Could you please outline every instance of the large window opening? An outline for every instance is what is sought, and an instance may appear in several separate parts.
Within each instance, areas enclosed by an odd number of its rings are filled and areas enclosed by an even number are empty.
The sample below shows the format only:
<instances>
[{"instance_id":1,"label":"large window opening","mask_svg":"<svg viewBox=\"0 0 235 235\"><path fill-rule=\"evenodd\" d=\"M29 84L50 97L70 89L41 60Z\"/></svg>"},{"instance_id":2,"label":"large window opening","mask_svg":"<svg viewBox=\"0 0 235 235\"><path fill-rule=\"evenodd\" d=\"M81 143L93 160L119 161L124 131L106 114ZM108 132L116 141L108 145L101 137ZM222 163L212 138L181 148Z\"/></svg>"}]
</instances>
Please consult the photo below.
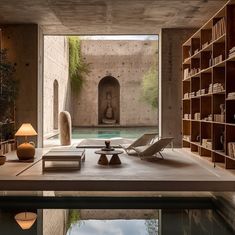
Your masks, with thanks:
<instances>
[{"instance_id":1,"label":"large window opening","mask_svg":"<svg viewBox=\"0 0 235 235\"><path fill-rule=\"evenodd\" d=\"M129 138L134 139L145 133L154 132L158 132L158 35L144 35L128 36L123 36L44 36L44 110L43 114L44 118L44 136L47 143L51 141L55 144L58 140L58 119L60 111L67 111L70 113L72 122L72 136L73 140L95 138L99 139L114 138Z\"/></svg>"}]
</instances>

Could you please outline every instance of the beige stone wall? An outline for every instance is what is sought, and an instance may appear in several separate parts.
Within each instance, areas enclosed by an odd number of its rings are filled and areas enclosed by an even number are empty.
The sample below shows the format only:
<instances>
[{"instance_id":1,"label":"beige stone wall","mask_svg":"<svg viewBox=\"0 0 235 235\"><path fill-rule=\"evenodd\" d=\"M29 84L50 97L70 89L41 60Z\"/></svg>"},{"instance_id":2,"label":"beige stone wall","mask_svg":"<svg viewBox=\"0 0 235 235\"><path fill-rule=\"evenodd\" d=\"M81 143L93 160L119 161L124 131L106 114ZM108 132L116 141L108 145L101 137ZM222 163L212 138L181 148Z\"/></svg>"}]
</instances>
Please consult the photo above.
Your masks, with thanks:
<instances>
[{"instance_id":1,"label":"beige stone wall","mask_svg":"<svg viewBox=\"0 0 235 235\"><path fill-rule=\"evenodd\" d=\"M127 126L149 126L158 124L158 110L154 109L144 101L142 100L141 91L141 84L144 75L154 63L154 57L156 58L155 63L158 67L158 45L157 41L123 41L113 40L107 41L83 40L81 45L83 58L85 58L86 62L91 64L91 72L87 75L81 93L73 95L73 105L72 120L74 126L85 126L98 125L98 85L100 80L105 76L110 75L114 77L119 81L120 87L120 125Z\"/></svg>"},{"instance_id":2,"label":"beige stone wall","mask_svg":"<svg viewBox=\"0 0 235 235\"><path fill-rule=\"evenodd\" d=\"M70 107L70 101L71 97L70 88L70 84L68 76L69 58L69 50L68 45L67 38L62 36L45 36L44 39L44 92L43 96L44 106L44 123L43 127L44 131L44 135L53 132L54 128L54 111L53 109L54 105L53 101L54 99L53 84L56 79L58 83L58 95L59 99L58 106L58 111L67 110L69 111Z\"/></svg>"},{"instance_id":3,"label":"beige stone wall","mask_svg":"<svg viewBox=\"0 0 235 235\"><path fill-rule=\"evenodd\" d=\"M67 211L63 209L43 209L43 235L65 235L66 233L67 214Z\"/></svg>"}]
</instances>

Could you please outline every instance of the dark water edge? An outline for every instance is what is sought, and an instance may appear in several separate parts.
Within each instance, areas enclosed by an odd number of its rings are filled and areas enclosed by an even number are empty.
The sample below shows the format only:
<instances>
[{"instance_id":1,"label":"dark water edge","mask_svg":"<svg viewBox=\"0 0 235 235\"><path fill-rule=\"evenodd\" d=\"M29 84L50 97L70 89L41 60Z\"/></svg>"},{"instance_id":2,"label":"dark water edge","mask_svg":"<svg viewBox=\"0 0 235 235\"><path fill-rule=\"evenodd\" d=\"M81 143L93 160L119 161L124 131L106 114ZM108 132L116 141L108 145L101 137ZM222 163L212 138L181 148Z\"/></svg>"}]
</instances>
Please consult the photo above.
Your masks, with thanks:
<instances>
[{"instance_id":1,"label":"dark water edge","mask_svg":"<svg viewBox=\"0 0 235 235\"><path fill-rule=\"evenodd\" d=\"M24 197L9 196L5 197L0 197L0 223L1 227L0 234L8 235L16 234L53 235L53 231L60 235L84 235L101 234L106 235L115 234L130 235L128 234L143 235L145 234L150 235L156 234L167 235L175 234L184 235L231 235L235 233L225 220L219 215L218 210L210 197L112 197L37 197L33 196L29 197ZM14 220L14 215L23 211L31 211L37 213L38 217L34 225L28 230L22 230Z\"/></svg>"}]
</instances>

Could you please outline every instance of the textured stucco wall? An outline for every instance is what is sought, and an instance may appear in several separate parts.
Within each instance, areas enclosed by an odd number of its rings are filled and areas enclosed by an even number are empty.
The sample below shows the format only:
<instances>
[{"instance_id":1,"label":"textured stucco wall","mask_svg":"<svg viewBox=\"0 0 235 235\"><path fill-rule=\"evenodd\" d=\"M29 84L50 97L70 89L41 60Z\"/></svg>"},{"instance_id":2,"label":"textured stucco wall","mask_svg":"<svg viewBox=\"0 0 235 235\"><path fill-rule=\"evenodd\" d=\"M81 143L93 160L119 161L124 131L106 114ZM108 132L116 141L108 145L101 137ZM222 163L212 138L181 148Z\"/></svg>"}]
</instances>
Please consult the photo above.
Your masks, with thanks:
<instances>
[{"instance_id":1,"label":"textured stucco wall","mask_svg":"<svg viewBox=\"0 0 235 235\"><path fill-rule=\"evenodd\" d=\"M71 97L70 88L70 83L68 78L69 54L69 50L68 45L67 38L62 36L45 36L44 39L44 92L43 96L44 106L44 123L43 127L44 131L44 135L52 132L54 128L53 122L54 118L53 116L54 114L53 109L54 105L53 103L54 97L54 93L53 84L56 79L58 83L59 108L58 106L59 112L63 110L68 110L69 112L70 106L70 101Z\"/></svg>"},{"instance_id":2,"label":"textured stucco wall","mask_svg":"<svg viewBox=\"0 0 235 235\"><path fill-rule=\"evenodd\" d=\"M65 235L66 233L67 214L67 210L63 209L43 209L43 235Z\"/></svg>"},{"instance_id":3,"label":"textured stucco wall","mask_svg":"<svg viewBox=\"0 0 235 235\"><path fill-rule=\"evenodd\" d=\"M156 58L155 63L158 67L158 45L157 41L107 41L83 40L81 46L83 58L85 58L86 62L91 64L90 68L91 72L86 76L83 88L79 94L73 94L73 113L72 117L74 126L83 126L98 125L98 84L103 77L110 75L114 77L119 81L120 87L120 125L127 126L143 126L158 125L158 110L154 109L144 101L142 100L141 93L141 83L144 75L154 63L154 57Z\"/></svg>"},{"instance_id":4,"label":"textured stucco wall","mask_svg":"<svg viewBox=\"0 0 235 235\"><path fill-rule=\"evenodd\" d=\"M182 132L181 134L182 126L181 114L182 102L182 71L181 67L182 63L182 45L195 31L195 29L162 29L160 36L160 51L159 49L160 57L160 117L160 135L164 137L166 136L170 136L174 137L174 147L181 147L182 137Z\"/></svg>"}]
</instances>

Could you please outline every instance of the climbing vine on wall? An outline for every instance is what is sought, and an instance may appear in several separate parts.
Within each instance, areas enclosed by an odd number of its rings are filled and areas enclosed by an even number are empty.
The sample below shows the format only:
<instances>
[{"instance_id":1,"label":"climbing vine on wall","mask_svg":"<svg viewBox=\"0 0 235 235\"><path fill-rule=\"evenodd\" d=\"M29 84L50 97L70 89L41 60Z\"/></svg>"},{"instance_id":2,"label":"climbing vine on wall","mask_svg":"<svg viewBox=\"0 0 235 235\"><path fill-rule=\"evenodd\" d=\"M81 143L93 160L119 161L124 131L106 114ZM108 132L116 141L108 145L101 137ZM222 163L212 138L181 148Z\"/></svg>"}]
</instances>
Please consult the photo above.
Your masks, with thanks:
<instances>
[{"instance_id":1,"label":"climbing vine on wall","mask_svg":"<svg viewBox=\"0 0 235 235\"><path fill-rule=\"evenodd\" d=\"M148 71L144 76L142 84L142 91L143 99L150 105L154 108L157 108L158 106L158 75L157 71L155 67L151 67Z\"/></svg>"},{"instance_id":2,"label":"climbing vine on wall","mask_svg":"<svg viewBox=\"0 0 235 235\"><path fill-rule=\"evenodd\" d=\"M84 76L88 74L90 71L89 66L90 68L90 64L86 63L83 59L81 53L81 42L78 36L70 36L68 37L69 47L69 75L72 85L73 88L77 90L80 90L84 81Z\"/></svg>"},{"instance_id":3,"label":"climbing vine on wall","mask_svg":"<svg viewBox=\"0 0 235 235\"><path fill-rule=\"evenodd\" d=\"M157 42L153 44L153 46L152 50L154 50L153 64L149 69L144 75L142 83L142 97L144 101L150 105L155 109L158 108L158 97L159 93L158 84L158 75L157 62L158 50L157 45L158 47L158 42L156 41Z\"/></svg>"}]
</instances>

